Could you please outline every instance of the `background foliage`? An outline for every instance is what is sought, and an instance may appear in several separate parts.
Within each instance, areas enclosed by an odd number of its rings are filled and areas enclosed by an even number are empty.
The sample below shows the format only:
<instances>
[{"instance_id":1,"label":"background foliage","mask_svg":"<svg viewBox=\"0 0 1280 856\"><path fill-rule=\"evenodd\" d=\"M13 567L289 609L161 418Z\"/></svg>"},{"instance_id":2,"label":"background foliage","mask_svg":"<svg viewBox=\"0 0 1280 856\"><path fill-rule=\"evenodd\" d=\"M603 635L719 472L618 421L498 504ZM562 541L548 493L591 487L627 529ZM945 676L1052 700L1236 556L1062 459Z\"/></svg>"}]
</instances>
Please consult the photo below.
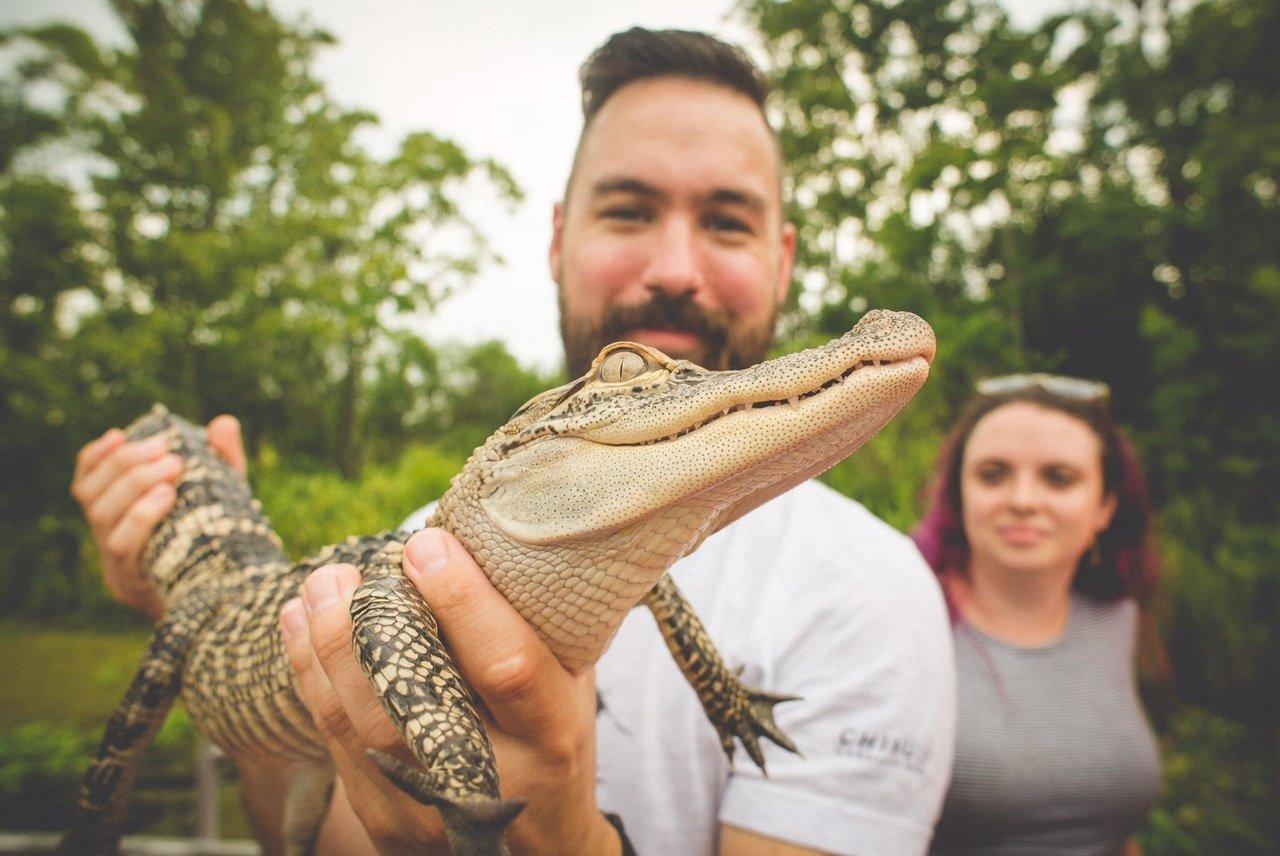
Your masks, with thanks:
<instances>
[{"instance_id":1,"label":"background foliage","mask_svg":"<svg viewBox=\"0 0 1280 856\"><path fill-rule=\"evenodd\" d=\"M1142 839L1149 852L1275 852L1280 712L1280 503L1275 490L1280 453L1280 335L1280 208L1276 186L1280 169L1280 4L1274 0L1094 5L1019 31L997 4L962 0L902 0L894 3L748 0L740 8L761 33L776 75L775 113L790 171L793 218L800 226L799 295L788 320L798 339L823 340L846 329L867 305L909 308L929 319L939 335L939 358L929 385L901 418L828 478L902 528L912 525L939 438L978 377L1013 370L1046 370L1102 379L1112 386L1114 409L1139 443L1158 507L1164 582L1159 610L1180 704L1163 724L1167 765L1164 796Z\"/></svg>"},{"instance_id":2,"label":"background foliage","mask_svg":"<svg viewBox=\"0 0 1280 856\"><path fill-rule=\"evenodd\" d=\"M933 323L941 345L934 378L910 409L828 480L904 530L914 522L939 439L977 377L1012 370L1051 370L1107 380L1117 413L1139 443L1156 496L1165 579L1159 610L1178 695L1160 706L1166 765L1165 791L1141 838L1149 853L1275 853L1280 703L1280 499L1280 358L1280 0L1100 2L1019 30L997 4L972 0L742 0L737 12L757 30L769 58L801 256L780 348L795 349L845 331L868 306L914 309ZM197 420L229 410L245 422L256 488L289 546L299 553L352 532L384 529L442 490L468 451L525 399L554 381L520 367L500 344L441 349L414 335L412 322L498 257L468 220L464 201L483 193L516 202L520 194L507 172L426 131L406 137L391 158L371 158L354 135L376 117L334 104L308 65L330 36L286 24L245 0L115 0L132 44L109 51L67 25L0 34L0 602L6 615L138 626L103 595L84 528L66 490L76 449L160 399ZM11 721L0 732L0 788L66 780L79 727ZM24 722L54 718L55 700L16 679L5 688L51 704Z\"/></svg>"}]
</instances>

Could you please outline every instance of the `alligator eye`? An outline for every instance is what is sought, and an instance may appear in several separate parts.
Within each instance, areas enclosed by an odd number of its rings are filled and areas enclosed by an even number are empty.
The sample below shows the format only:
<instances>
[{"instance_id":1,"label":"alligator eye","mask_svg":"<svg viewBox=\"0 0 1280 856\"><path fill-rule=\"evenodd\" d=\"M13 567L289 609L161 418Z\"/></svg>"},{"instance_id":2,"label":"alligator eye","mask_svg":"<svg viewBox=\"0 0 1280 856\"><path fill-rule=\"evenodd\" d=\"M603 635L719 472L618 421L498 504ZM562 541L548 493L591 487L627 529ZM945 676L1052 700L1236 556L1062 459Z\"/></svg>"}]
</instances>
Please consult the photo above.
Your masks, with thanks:
<instances>
[{"instance_id":1,"label":"alligator eye","mask_svg":"<svg viewBox=\"0 0 1280 856\"><path fill-rule=\"evenodd\" d=\"M647 363L644 357L634 351L628 350L618 350L608 355L601 364L598 373L600 380L607 383L619 383L631 380L643 373L647 367Z\"/></svg>"}]
</instances>

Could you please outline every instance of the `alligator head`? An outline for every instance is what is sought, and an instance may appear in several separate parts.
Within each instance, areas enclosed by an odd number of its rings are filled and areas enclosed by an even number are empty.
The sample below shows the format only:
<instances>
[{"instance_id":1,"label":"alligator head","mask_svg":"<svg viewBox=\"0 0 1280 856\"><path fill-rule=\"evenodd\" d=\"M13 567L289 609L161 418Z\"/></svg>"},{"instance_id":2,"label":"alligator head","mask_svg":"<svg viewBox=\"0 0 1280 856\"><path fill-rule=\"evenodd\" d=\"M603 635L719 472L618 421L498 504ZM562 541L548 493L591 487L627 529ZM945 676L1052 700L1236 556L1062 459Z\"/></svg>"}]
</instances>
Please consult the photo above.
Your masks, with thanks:
<instances>
[{"instance_id":1,"label":"alligator head","mask_svg":"<svg viewBox=\"0 0 1280 856\"><path fill-rule=\"evenodd\" d=\"M931 327L912 314L872 311L843 336L820 347L780 357L740 371L712 372L639 344L622 342L605 347L582 378L533 398L474 453L438 506L434 522L454 532L516 608L530 621L567 667L576 670L598 659L627 612L677 559L695 549L707 536L756 507L842 460L886 424L924 384L936 348Z\"/></svg>"}]
</instances>

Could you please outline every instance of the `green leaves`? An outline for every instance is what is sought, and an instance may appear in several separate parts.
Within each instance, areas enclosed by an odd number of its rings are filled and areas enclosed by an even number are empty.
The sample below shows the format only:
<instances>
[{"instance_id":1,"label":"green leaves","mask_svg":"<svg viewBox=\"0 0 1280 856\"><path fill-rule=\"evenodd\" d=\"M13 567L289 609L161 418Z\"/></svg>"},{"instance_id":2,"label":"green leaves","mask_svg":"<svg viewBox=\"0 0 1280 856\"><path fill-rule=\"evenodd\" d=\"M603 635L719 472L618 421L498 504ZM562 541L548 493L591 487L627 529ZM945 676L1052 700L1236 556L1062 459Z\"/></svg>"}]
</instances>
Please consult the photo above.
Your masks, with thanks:
<instances>
[{"instance_id":1,"label":"green leaves","mask_svg":"<svg viewBox=\"0 0 1280 856\"><path fill-rule=\"evenodd\" d=\"M117 0L114 5L131 43L116 51L103 50L85 33L65 24L2 35L24 57L0 88L0 381L0 479L7 487L2 503L5 577L17 573L18 556L42 554L61 582L20 587L19 603L52 593L46 607L91 603L72 583L78 561L76 538L42 536L31 520L41 514L69 524L79 518L66 492L76 449L109 426L123 424L157 399L198 421L226 411L240 416L252 447L268 440L290 458L326 461L350 479L358 474L366 448L394 457L422 421L394 419L396 406L411 412L428 392L426 375L388 386L381 374L400 362L423 362L430 349L395 320L429 311L497 258L468 216L472 198L514 202L520 193L510 175L493 161L474 159L453 142L425 131L407 136L389 158L374 157L361 146L357 133L377 117L336 105L310 71L311 58L333 38L283 22L263 6L239 0ZM377 423L377 444L367 442L366 426Z\"/></svg>"},{"instance_id":2,"label":"green leaves","mask_svg":"<svg viewBox=\"0 0 1280 856\"><path fill-rule=\"evenodd\" d=\"M1222 0L1168 13L1166 21L1136 20L1123 6L1054 16L1027 31L1014 27L1000 7L980 0L884 3L756 0L742 6L774 64L775 103L802 245L797 269L803 295L789 319L792 328L834 335L866 304L913 307L941 326L980 310L1005 327L1013 365L1097 376L1112 384L1121 417L1170 440L1151 440L1153 478L1166 494L1210 480L1232 496L1249 499L1242 514L1274 517L1280 506L1262 487L1280 480L1280 404L1274 367L1280 354L1279 204L1280 134L1272 82L1280 76L1280 4ZM1222 461L1241 451L1253 464L1206 474L1202 456L1193 467L1175 446L1217 449ZM960 353L949 369L973 377L1001 368L1002 356L987 349Z\"/></svg>"},{"instance_id":3,"label":"green leaves","mask_svg":"<svg viewBox=\"0 0 1280 856\"><path fill-rule=\"evenodd\" d=\"M1094 4L1019 30L999 6L982 0L874 2L867 0L747 0L741 12L760 32L776 86L772 109L790 168L791 213L800 230L799 291L787 322L803 341L839 334L869 306L912 309L935 325L940 348L932 379L905 414L829 479L901 526L913 521L915 499L900 480L918 485L931 465L931 451L978 376L1010 370L1049 370L1103 379L1112 386L1114 410L1138 438L1161 514L1173 670L1188 697L1234 717L1273 728L1280 719L1275 628L1280 577L1273 559L1280 472L1280 121L1274 81L1280 80L1280 1L1209 0L1191 5L1146 4L1140 17L1132 4ZM1188 805L1156 814L1152 842L1193 842L1192 851L1236 852L1236 843L1260 841L1258 828L1184 818L1198 806L1220 811L1181 777Z\"/></svg>"}]
</instances>

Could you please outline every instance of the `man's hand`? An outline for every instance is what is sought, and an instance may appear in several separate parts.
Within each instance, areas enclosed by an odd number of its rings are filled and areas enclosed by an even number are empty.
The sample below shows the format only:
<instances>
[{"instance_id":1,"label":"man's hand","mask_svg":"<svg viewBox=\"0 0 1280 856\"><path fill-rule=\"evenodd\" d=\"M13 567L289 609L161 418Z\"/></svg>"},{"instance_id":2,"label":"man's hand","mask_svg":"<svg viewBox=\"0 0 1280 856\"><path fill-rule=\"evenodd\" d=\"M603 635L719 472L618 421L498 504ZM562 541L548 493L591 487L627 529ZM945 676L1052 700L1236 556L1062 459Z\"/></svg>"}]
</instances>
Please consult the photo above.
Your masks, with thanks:
<instances>
[{"instance_id":1,"label":"man's hand","mask_svg":"<svg viewBox=\"0 0 1280 856\"><path fill-rule=\"evenodd\" d=\"M141 552L155 527L173 507L177 497L174 486L183 471L180 458L168 452L167 442L159 436L136 442L127 442L123 431L113 428L80 450L70 491L87 517L102 563L104 582L115 600L157 620L164 612L163 601L138 564ZM231 467L244 475L246 467L239 423L235 418L224 414L211 421L206 430L211 446Z\"/></svg>"},{"instance_id":2,"label":"man's hand","mask_svg":"<svg viewBox=\"0 0 1280 856\"><path fill-rule=\"evenodd\" d=\"M493 717L488 730L494 745L504 798L521 797L528 805L507 830L513 853L546 854L615 854L621 851L617 836L595 804L594 672L570 675L518 613L494 588L460 544L442 530L425 530L411 538L405 550L404 572L428 601L457 664ZM317 569L304 586L303 604L292 602L282 611L283 636L305 700L335 761L349 802L380 853L447 852L439 813L410 799L377 770L364 752L369 746L411 761L406 745L383 711L351 649L350 603L360 577L350 564Z\"/></svg>"}]
</instances>

